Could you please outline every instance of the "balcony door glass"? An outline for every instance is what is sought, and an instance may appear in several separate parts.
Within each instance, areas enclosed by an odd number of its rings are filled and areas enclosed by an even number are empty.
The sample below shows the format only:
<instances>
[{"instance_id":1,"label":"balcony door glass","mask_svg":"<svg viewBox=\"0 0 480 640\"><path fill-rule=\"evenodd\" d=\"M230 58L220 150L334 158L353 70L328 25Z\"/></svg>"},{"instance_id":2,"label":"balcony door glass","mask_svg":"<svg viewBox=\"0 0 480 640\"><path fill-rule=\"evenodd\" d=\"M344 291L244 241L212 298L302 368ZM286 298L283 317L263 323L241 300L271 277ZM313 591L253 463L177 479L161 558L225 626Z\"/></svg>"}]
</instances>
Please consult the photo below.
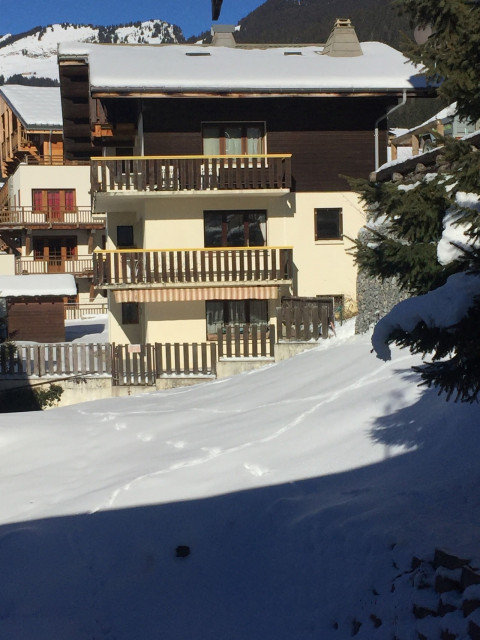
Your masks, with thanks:
<instances>
[{"instance_id":1,"label":"balcony door glass","mask_svg":"<svg viewBox=\"0 0 480 640\"><path fill-rule=\"evenodd\" d=\"M264 148L265 128L263 123L241 123L233 122L231 123L210 123L203 125L202 131L203 143L203 151L204 155L231 155L236 156L248 154L255 155L260 155L265 152Z\"/></svg>"},{"instance_id":2,"label":"balcony door glass","mask_svg":"<svg viewBox=\"0 0 480 640\"><path fill-rule=\"evenodd\" d=\"M217 156L221 154L220 145L220 132L218 126L205 126L203 129L203 154Z\"/></svg>"},{"instance_id":3,"label":"balcony door glass","mask_svg":"<svg viewBox=\"0 0 480 640\"><path fill-rule=\"evenodd\" d=\"M248 126L246 130L247 154L252 155L261 155L263 152L263 133L262 129L258 126Z\"/></svg>"},{"instance_id":4,"label":"balcony door glass","mask_svg":"<svg viewBox=\"0 0 480 640\"><path fill-rule=\"evenodd\" d=\"M265 246L267 243L266 232L266 211L262 210L240 211L204 211L204 239L205 247L244 247Z\"/></svg>"},{"instance_id":5,"label":"balcony door glass","mask_svg":"<svg viewBox=\"0 0 480 640\"><path fill-rule=\"evenodd\" d=\"M227 125L224 132L225 138L225 155L232 155L237 156L242 154L242 127L237 125Z\"/></svg>"}]
</instances>

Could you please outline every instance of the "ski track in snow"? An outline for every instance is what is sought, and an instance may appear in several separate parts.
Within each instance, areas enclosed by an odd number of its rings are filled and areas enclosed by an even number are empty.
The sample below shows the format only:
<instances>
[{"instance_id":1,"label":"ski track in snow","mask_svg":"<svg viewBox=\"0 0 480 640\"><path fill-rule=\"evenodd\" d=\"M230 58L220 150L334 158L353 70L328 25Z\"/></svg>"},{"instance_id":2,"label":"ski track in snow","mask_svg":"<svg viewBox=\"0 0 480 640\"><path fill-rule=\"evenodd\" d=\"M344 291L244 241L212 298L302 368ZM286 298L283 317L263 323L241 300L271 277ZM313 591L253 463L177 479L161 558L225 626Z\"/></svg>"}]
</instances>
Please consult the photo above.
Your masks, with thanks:
<instances>
[{"instance_id":1,"label":"ski track in snow","mask_svg":"<svg viewBox=\"0 0 480 640\"><path fill-rule=\"evenodd\" d=\"M304 404L306 400L320 399L309 409L301 413L294 419L268 436L251 441L223 450L218 447L202 447L201 451L205 451L206 455L175 463L166 468L153 471L134 478L129 482L114 490L107 501L90 510L91 515L103 509L109 509L113 508L120 494L129 491L132 485L177 471L205 464L222 455L230 455L249 448L271 442L303 423L306 418L313 414L325 405L336 401L355 390L375 384L380 376L382 380L391 377L385 370L392 365L384 362L379 368L337 391L317 396L304 397L293 401ZM257 464L246 462L242 466L256 478L264 475L270 471ZM269 403L265 405L259 405L259 409L286 404L291 404L292 400L281 402ZM178 448L184 448L186 443L182 441L175 443L170 440L165 443ZM410 360L410 355L402 358L397 358L395 362L396 367L404 360ZM144 438L145 434L137 434L138 438L147 442L153 438ZM113 419L117 414L109 414L109 419ZM211 413L223 413L213 409ZM197 411L211 412L208 410L198 409ZM224 412L232 414L232 409Z\"/></svg>"}]
</instances>

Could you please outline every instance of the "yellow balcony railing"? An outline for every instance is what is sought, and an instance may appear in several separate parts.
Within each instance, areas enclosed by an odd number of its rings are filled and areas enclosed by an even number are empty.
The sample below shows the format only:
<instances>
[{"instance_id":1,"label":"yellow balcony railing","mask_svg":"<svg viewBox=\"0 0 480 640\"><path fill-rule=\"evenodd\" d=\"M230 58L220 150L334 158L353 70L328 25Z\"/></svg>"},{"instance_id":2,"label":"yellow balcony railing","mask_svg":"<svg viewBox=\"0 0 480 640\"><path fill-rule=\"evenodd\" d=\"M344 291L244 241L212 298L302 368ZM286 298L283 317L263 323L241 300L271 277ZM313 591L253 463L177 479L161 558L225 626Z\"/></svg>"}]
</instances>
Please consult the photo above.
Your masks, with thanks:
<instances>
[{"instance_id":1,"label":"yellow balcony railing","mask_svg":"<svg viewBox=\"0 0 480 640\"><path fill-rule=\"evenodd\" d=\"M289 247L224 247L218 248L169 249L155 250L128 250L96 251L93 255L93 281L96 286L103 287L185 285L235 283L250 284L254 282L267 283L291 283L293 276L293 249Z\"/></svg>"}]
</instances>

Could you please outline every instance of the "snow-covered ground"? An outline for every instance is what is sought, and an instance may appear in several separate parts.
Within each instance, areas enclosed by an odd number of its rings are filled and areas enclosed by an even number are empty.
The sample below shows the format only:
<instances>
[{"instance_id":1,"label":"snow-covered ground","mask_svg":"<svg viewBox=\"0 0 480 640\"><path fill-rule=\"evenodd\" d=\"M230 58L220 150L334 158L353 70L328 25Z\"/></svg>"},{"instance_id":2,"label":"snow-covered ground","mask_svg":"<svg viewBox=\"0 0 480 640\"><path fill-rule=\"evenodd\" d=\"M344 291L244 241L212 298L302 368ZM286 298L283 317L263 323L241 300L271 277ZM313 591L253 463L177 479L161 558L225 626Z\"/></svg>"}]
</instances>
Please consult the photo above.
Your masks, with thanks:
<instances>
[{"instance_id":1,"label":"snow-covered ground","mask_svg":"<svg viewBox=\"0 0 480 640\"><path fill-rule=\"evenodd\" d=\"M410 564L412 555L430 559L437 545L471 556L479 555L480 524L479 467L480 441L479 406L448 404L434 392L420 388L410 366L419 360L396 348L386 364L372 355L369 336L348 336L348 326L340 329L337 338L289 360L229 379L134 397L106 400L38 413L0 415L0 638L8 640L100 640L347 640L355 629L357 640L415 639ZM191 549L188 557L177 557L175 549L183 544Z\"/></svg>"}]
</instances>

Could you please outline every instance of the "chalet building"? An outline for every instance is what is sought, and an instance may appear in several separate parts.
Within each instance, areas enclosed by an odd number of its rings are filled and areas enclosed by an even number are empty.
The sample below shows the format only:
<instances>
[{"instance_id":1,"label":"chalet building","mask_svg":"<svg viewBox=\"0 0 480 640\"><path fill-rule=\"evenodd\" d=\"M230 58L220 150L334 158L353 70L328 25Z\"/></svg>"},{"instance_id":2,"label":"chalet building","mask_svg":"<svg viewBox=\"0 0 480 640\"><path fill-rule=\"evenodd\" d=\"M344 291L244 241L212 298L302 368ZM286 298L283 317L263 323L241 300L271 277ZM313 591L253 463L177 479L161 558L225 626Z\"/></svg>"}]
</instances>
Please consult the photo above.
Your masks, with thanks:
<instances>
[{"instance_id":1,"label":"chalet building","mask_svg":"<svg viewBox=\"0 0 480 640\"><path fill-rule=\"evenodd\" d=\"M60 44L59 61L66 158L74 162L91 158L91 183L94 211L107 213L107 248L94 252L94 284L109 293L110 340L118 343L203 341L228 324L271 323L282 304L313 304L325 298L356 303L356 268L347 250L365 221L364 211L344 176L367 177L378 161L385 162L387 146L386 114L402 100L426 92L425 84L402 54L386 45L373 42L360 44L349 20L338 20L326 45L236 45L233 27L214 27L212 45L101 45L80 43Z\"/></svg>"},{"instance_id":2,"label":"chalet building","mask_svg":"<svg viewBox=\"0 0 480 640\"><path fill-rule=\"evenodd\" d=\"M4 85L0 90L0 167L3 186L0 190L0 243L3 250L15 255L15 274L67 273L76 276L77 292L69 298L69 303L86 305L95 298L100 299L92 283L93 266L92 251L102 247L105 236L105 221L103 215L92 215L90 192L90 175L89 162L65 161L63 151L63 128L59 87Z\"/></svg>"},{"instance_id":3,"label":"chalet building","mask_svg":"<svg viewBox=\"0 0 480 640\"><path fill-rule=\"evenodd\" d=\"M44 274L40 275L19 276L13 275L0 275L0 342L7 340L43 342L65 342L64 300L75 294L76 288L73 276L68 274Z\"/></svg>"}]
</instances>

